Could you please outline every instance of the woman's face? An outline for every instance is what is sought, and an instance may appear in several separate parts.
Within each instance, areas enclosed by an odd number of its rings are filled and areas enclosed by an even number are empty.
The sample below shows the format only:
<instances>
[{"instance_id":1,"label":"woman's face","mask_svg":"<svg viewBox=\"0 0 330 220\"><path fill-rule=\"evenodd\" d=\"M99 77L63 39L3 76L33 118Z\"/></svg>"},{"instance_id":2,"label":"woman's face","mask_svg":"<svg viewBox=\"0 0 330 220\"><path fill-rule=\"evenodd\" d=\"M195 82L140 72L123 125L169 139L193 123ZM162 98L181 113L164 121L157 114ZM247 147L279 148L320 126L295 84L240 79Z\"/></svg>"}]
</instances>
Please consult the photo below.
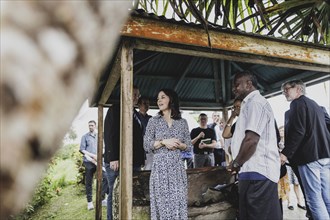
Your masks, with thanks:
<instances>
[{"instance_id":1,"label":"woman's face","mask_svg":"<svg viewBox=\"0 0 330 220\"><path fill-rule=\"evenodd\" d=\"M169 109L169 104L170 100L169 96L168 96L162 91L160 91L157 98L157 104L159 108L160 111L163 111Z\"/></svg>"},{"instance_id":2,"label":"woman's face","mask_svg":"<svg viewBox=\"0 0 330 220\"><path fill-rule=\"evenodd\" d=\"M237 117L240 113L241 103L241 101L235 101L233 107L233 112L234 110L237 115Z\"/></svg>"}]
</instances>

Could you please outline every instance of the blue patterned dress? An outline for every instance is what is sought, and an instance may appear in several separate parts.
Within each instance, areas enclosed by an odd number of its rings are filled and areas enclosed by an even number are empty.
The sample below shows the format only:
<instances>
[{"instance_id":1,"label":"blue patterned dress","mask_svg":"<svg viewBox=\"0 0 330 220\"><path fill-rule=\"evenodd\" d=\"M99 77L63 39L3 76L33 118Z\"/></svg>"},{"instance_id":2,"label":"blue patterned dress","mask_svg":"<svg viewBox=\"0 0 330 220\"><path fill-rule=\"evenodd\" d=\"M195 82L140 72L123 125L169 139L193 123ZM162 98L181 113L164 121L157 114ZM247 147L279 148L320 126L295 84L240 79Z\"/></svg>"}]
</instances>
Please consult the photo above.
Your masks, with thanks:
<instances>
[{"instance_id":1,"label":"blue patterned dress","mask_svg":"<svg viewBox=\"0 0 330 220\"><path fill-rule=\"evenodd\" d=\"M188 186L187 185L187 177L185 168L181 158L181 150L168 150L165 146L155 150L153 146L155 141L157 141L165 139L176 138L187 145L186 151L191 151L191 140L187 122L185 119L173 120L172 126L169 128L167 123L161 115L157 115L149 120L144 138L144 147L147 152L154 151L154 156L150 178L150 196L151 218L153 220L161 220L166 219L177 220L188 219L188 213L187 202L188 198L187 193Z\"/></svg>"}]
</instances>

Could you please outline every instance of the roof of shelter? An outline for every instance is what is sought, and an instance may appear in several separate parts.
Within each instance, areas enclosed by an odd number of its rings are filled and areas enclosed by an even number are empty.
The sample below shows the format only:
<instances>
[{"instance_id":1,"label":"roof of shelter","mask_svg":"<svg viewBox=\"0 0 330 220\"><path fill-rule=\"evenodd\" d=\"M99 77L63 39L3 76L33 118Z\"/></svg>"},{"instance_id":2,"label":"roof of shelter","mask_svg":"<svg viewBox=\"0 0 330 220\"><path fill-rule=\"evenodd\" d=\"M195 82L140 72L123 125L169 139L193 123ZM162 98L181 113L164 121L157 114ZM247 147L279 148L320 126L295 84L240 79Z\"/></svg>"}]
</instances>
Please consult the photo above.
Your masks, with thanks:
<instances>
[{"instance_id":1,"label":"roof of shelter","mask_svg":"<svg viewBox=\"0 0 330 220\"><path fill-rule=\"evenodd\" d=\"M232 105L233 99L231 80L237 71L248 70L256 75L259 83L258 88L265 97L269 97L280 94L281 83L291 79L301 79L308 85L310 85L330 79L330 47L303 43L287 40L247 33L210 26L209 31L211 42L211 48L209 47L207 34L202 25L169 19L140 11L134 11L130 19L122 30L121 41L130 41L133 48L133 72L134 82L140 89L141 94L150 98L151 104L155 104L156 93L162 88L172 88L178 93L182 109L220 109ZM99 81L98 88L91 101L91 106L95 106L99 103L104 104L110 104L119 100L120 88L119 83L111 75L120 70L119 65L121 43L119 43L117 52L104 70ZM105 92L113 80L110 93Z\"/></svg>"}]
</instances>

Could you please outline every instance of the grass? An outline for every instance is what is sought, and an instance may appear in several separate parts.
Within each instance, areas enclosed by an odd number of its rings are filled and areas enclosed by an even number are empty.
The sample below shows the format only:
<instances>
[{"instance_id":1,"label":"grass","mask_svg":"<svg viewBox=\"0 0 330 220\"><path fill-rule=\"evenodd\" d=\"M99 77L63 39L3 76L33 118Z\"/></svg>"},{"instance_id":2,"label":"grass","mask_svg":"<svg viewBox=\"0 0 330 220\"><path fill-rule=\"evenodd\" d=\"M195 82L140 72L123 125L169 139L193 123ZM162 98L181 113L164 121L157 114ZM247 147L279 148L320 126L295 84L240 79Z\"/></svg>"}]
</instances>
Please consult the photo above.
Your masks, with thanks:
<instances>
[{"instance_id":1,"label":"grass","mask_svg":"<svg viewBox=\"0 0 330 220\"><path fill-rule=\"evenodd\" d=\"M95 209L90 211L87 210L87 203L85 194L85 190L83 186L78 187L74 185L70 185L64 188L63 188L59 196L51 198L50 202L37 210L31 217L30 219L37 220L51 219L58 220L83 220L81 219L91 220L95 219ZM102 219L106 219L106 207L102 207ZM95 188L94 190L94 196L95 194ZM95 201L95 195L94 198Z\"/></svg>"},{"instance_id":2,"label":"grass","mask_svg":"<svg viewBox=\"0 0 330 220\"><path fill-rule=\"evenodd\" d=\"M76 179L78 172L75 164L75 160L72 153L79 150L79 145L65 145L59 152L53 164L51 164L47 172L47 175L51 182L51 189L53 196L47 203L38 208L29 216L25 214L22 214L12 217L16 220L25 220L29 219L38 220L52 219L57 220L89 220L95 219L95 209L90 211L87 210L87 203L84 185L76 185ZM95 202L96 198L96 181L94 181L93 188L93 192L94 206L96 206ZM102 219L106 219L106 207L102 207Z\"/></svg>"}]
</instances>

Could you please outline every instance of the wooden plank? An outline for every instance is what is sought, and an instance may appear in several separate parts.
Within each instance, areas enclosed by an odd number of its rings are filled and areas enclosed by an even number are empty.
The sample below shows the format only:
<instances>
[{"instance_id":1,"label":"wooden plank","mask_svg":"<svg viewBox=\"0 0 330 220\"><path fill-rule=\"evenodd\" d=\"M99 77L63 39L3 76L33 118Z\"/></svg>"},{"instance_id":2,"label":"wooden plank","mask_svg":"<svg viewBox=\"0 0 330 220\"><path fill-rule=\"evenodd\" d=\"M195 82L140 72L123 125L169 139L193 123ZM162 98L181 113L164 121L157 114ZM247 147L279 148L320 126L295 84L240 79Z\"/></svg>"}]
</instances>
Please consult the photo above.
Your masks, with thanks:
<instances>
[{"instance_id":1,"label":"wooden plank","mask_svg":"<svg viewBox=\"0 0 330 220\"><path fill-rule=\"evenodd\" d=\"M133 157L132 153L133 135L133 99L132 101L133 93L133 48L128 41L123 42L121 57L121 116L120 120L121 124L120 149L120 194L119 201L120 199L119 210L119 219L132 219L132 165Z\"/></svg>"},{"instance_id":2,"label":"wooden plank","mask_svg":"<svg viewBox=\"0 0 330 220\"><path fill-rule=\"evenodd\" d=\"M281 59L330 66L330 59L329 48L316 45L305 44L281 39L254 35L245 33L241 33L237 31L221 30L209 29L209 32L212 46L212 50L217 49L255 55L272 58L279 58ZM166 42L185 45L192 45L194 46L208 48L208 40L206 32L200 27L184 24L178 24L159 20L155 20L136 17L131 17L124 27L121 32L122 36Z\"/></svg>"},{"instance_id":3,"label":"wooden plank","mask_svg":"<svg viewBox=\"0 0 330 220\"><path fill-rule=\"evenodd\" d=\"M226 105L228 105L228 103L231 99L232 91L232 85L231 76L235 74L236 73L232 73L232 69L231 62L228 62L228 68L226 72L225 79L226 79L225 84L222 84L225 86L226 92L226 103L224 103L224 107Z\"/></svg>"},{"instance_id":4,"label":"wooden plank","mask_svg":"<svg viewBox=\"0 0 330 220\"><path fill-rule=\"evenodd\" d=\"M225 78L226 66L227 62L224 60L220 60L220 66L221 64L220 68L221 82L222 86L223 84L222 89L222 98L224 106L226 103L227 105L226 94L226 87L223 85L226 85L222 82L225 82Z\"/></svg>"},{"instance_id":5,"label":"wooden plank","mask_svg":"<svg viewBox=\"0 0 330 220\"><path fill-rule=\"evenodd\" d=\"M113 66L109 75L108 74L108 79L102 93L99 103L104 105L106 103L115 87L120 77L121 71L120 72L121 54L121 46L115 58L115 60Z\"/></svg>"},{"instance_id":6,"label":"wooden plank","mask_svg":"<svg viewBox=\"0 0 330 220\"><path fill-rule=\"evenodd\" d=\"M98 105L98 133L97 152L97 181L96 192L97 190L96 197L96 204L95 219L97 220L101 220L102 218L102 208L101 203L102 197L101 199L102 183L102 164L103 144L103 107L102 105Z\"/></svg>"},{"instance_id":7,"label":"wooden plank","mask_svg":"<svg viewBox=\"0 0 330 220\"><path fill-rule=\"evenodd\" d=\"M264 56L256 54L248 54L240 53L232 51L228 51L220 50L212 48L212 50L205 48L199 48L192 46L165 43L139 39L134 39L136 49L155 51L166 53L170 53L201 57L203 57L215 59L234 60L238 62L243 62L259 64L290 68L308 70L324 72L330 72L330 66L326 61L325 64L321 64L309 63L301 61L285 59L280 57L281 56L276 57ZM322 54L329 53L328 57L330 61L330 55L329 51L323 51Z\"/></svg>"},{"instance_id":8,"label":"wooden plank","mask_svg":"<svg viewBox=\"0 0 330 220\"><path fill-rule=\"evenodd\" d=\"M219 80L219 74L218 61L213 59L212 60L212 64L214 79L215 95L215 101L218 103L220 103L220 92L221 82ZM223 90L222 93L223 95Z\"/></svg>"},{"instance_id":9,"label":"wooden plank","mask_svg":"<svg viewBox=\"0 0 330 220\"><path fill-rule=\"evenodd\" d=\"M190 72L187 72L191 70L189 69L194 65L196 61L195 62L195 57L192 57L185 69L185 71L181 74L179 78L175 78L175 79L177 82L175 86L174 87L174 91L178 92L177 91L177 89L180 88L178 87L182 85L182 82L186 80L186 75Z\"/></svg>"},{"instance_id":10,"label":"wooden plank","mask_svg":"<svg viewBox=\"0 0 330 220\"><path fill-rule=\"evenodd\" d=\"M227 122L229 117L228 116L228 112L229 108L225 107L222 112L222 117L225 122Z\"/></svg>"}]
</instances>

